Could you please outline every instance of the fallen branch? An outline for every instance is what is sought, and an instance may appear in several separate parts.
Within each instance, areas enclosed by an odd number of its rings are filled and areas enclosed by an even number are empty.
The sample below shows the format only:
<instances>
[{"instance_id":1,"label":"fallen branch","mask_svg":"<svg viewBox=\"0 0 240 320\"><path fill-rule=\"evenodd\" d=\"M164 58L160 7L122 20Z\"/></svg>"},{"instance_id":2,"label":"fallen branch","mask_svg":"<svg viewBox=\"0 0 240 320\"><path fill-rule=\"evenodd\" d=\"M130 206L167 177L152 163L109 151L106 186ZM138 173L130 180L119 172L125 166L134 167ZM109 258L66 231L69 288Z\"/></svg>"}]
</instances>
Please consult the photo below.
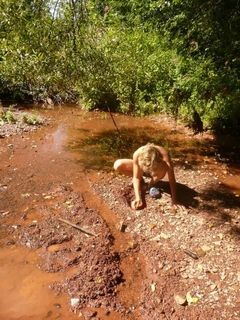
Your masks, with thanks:
<instances>
[{"instance_id":1,"label":"fallen branch","mask_svg":"<svg viewBox=\"0 0 240 320\"><path fill-rule=\"evenodd\" d=\"M70 221L59 218L58 219L58 220L73 227L74 228L75 228L84 233L88 235L94 236L98 236L95 234L90 232L83 229L77 225L70 222Z\"/></svg>"},{"instance_id":2,"label":"fallen branch","mask_svg":"<svg viewBox=\"0 0 240 320\"><path fill-rule=\"evenodd\" d=\"M199 258L197 254L189 250L185 249L183 251L192 258L196 260Z\"/></svg>"},{"instance_id":3,"label":"fallen branch","mask_svg":"<svg viewBox=\"0 0 240 320\"><path fill-rule=\"evenodd\" d=\"M113 116L109 107L108 106L108 111L112 120L115 127L118 133L120 134L120 131L117 125Z\"/></svg>"}]
</instances>

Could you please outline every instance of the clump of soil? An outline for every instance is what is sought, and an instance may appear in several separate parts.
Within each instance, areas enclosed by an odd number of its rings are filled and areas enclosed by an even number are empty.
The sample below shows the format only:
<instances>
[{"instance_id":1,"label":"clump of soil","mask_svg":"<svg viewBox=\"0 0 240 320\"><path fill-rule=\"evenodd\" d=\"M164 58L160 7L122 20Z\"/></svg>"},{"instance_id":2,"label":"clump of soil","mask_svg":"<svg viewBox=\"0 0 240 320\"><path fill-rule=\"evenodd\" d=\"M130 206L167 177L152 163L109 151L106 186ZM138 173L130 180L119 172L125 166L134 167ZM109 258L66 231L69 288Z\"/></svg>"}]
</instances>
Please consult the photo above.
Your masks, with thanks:
<instances>
[{"instance_id":1,"label":"clump of soil","mask_svg":"<svg viewBox=\"0 0 240 320\"><path fill-rule=\"evenodd\" d=\"M121 272L119 268L120 258L118 253L112 252L110 248L108 239L109 235L107 234L103 235L96 239L92 239L88 242L88 246L83 246L79 256L78 270L76 274L57 286L60 290L68 291L71 297L79 299L78 307L90 306L95 307L105 306L115 308L116 304L115 298L117 290L117 285L123 281Z\"/></svg>"},{"instance_id":2,"label":"clump of soil","mask_svg":"<svg viewBox=\"0 0 240 320\"><path fill-rule=\"evenodd\" d=\"M81 194L73 191L71 188L63 186L49 193L45 198L52 205L38 207L38 216L41 217L38 221L31 221L27 219L33 214L29 211L24 216L22 225L17 228L11 235L14 240L30 248L42 248L41 253L41 257L40 268L47 272L60 272L73 270L68 278L61 282L56 282L51 287L58 292L63 292L69 294L71 299L77 299L77 303L71 306L74 310L89 306L94 307L105 306L109 308L116 309L120 307L116 302L117 285L123 281L123 276L120 270L120 255L112 250L113 242L113 238L106 223L101 218L97 210L88 208ZM77 229L57 219L60 218L66 220L96 235L92 236L81 232Z\"/></svg>"}]
</instances>

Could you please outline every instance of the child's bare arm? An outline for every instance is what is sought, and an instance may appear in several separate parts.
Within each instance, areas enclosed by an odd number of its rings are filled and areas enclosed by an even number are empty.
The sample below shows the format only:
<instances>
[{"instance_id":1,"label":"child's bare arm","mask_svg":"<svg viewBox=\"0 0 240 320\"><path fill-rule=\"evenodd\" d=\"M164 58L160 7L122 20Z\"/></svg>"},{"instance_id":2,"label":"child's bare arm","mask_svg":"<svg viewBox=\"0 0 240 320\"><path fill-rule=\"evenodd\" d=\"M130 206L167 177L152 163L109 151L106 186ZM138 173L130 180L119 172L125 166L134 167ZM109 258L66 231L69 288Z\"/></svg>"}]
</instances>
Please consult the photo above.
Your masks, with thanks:
<instances>
[{"instance_id":1,"label":"child's bare arm","mask_svg":"<svg viewBox=\"0 0 240 320\"><path fill-rule=\"evenodd\" d=\"M170 163L172 162L168 163L169 168L168 171L168 176L171 193L172 199L172 205L177 204L176 187L176 183L174 171L172 163Z\"/></svg>"},{"instance_id":2,"label":"child's bare arm","mask_svg":"<svg viewBox=\"0 0 240 320\"><path fill-rule=\"evenodd\" d=\"M171 192L172 200L172 205L177 204L176 186L176 181L174 172L174 168L170 157L168 153L164 148L160 147L159 148L161 153L163 157L163 159L166 163L168 167L168 172L167 170L169 182Z\"/></svg>"},{"instance_id":3,"label":"child's bare arm","mask_svg":"<svg viewBox=\"0 0 240 320\"><path fill-rule=\"evenodd\" d=\"M133 184L135 196L135 200L132 203L133 210L134 209L138 209L143 206L142 205L141 186L141 181L143 174L143 173L138 164L138 156L136 152L133 156Z\"/></svg>"}]
</instances>

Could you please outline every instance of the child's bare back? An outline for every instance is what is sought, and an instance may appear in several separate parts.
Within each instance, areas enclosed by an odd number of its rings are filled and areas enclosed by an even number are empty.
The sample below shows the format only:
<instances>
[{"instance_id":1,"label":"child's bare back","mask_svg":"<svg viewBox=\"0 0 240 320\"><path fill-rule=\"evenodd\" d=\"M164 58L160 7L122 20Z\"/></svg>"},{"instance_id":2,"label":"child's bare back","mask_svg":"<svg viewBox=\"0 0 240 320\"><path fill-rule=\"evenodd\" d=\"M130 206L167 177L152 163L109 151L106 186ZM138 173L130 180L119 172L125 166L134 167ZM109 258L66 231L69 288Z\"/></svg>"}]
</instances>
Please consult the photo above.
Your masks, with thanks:
<instances>
[{"instance_id":1,"label":"child's bare back","mask_svg":"<svg viewBox=\"0 0 240 320\"><path fill-rule=\"evenodd\" d=\"M166 149L160 146L152 144L148 144L141 147L136 150L133 155L133 159L119 159L115 161L114 166L115 170L122 173L133 177L133 185L134 189L135 197L131 205L133 209L138 209L142 208L143 204L141 185L141 182L144 176L147 176L151 178L150 186L162 179L167 173L170 186L172 198L172 204L175 205L176 203L176 184L173 166L170 158Z\"/></svg>"}]
</instances>

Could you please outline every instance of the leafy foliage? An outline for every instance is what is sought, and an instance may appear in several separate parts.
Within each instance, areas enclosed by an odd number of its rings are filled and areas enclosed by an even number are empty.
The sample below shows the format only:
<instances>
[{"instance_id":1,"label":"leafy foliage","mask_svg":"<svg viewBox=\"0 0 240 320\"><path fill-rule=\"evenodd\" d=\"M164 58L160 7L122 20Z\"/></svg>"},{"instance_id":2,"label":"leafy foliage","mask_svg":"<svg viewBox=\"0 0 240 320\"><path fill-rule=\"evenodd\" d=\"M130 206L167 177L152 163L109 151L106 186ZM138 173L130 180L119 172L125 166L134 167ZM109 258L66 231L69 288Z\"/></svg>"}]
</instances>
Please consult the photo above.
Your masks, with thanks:
<instances>
[{"instance_id":1,"label":"leafy foliage","mask_svg":"<svg viewBox=\"0 0 240 320\"><path fill-rule=\"evenodd\" d=\"M184 1L176 0L127 0L100 0L96 1L88 0L0 0L0 35L2 40L0 44L0 94L3 98L45 100L49 97L58 102L78 99L88 108L109 109L141 115L163 111L190 122L193 114L197 112L206 127L224 130L228 128L236 130L240 123L240 79L240 37L239 33L240 9L238 1L188 0Z\"/></svg>"}]
</instances>

